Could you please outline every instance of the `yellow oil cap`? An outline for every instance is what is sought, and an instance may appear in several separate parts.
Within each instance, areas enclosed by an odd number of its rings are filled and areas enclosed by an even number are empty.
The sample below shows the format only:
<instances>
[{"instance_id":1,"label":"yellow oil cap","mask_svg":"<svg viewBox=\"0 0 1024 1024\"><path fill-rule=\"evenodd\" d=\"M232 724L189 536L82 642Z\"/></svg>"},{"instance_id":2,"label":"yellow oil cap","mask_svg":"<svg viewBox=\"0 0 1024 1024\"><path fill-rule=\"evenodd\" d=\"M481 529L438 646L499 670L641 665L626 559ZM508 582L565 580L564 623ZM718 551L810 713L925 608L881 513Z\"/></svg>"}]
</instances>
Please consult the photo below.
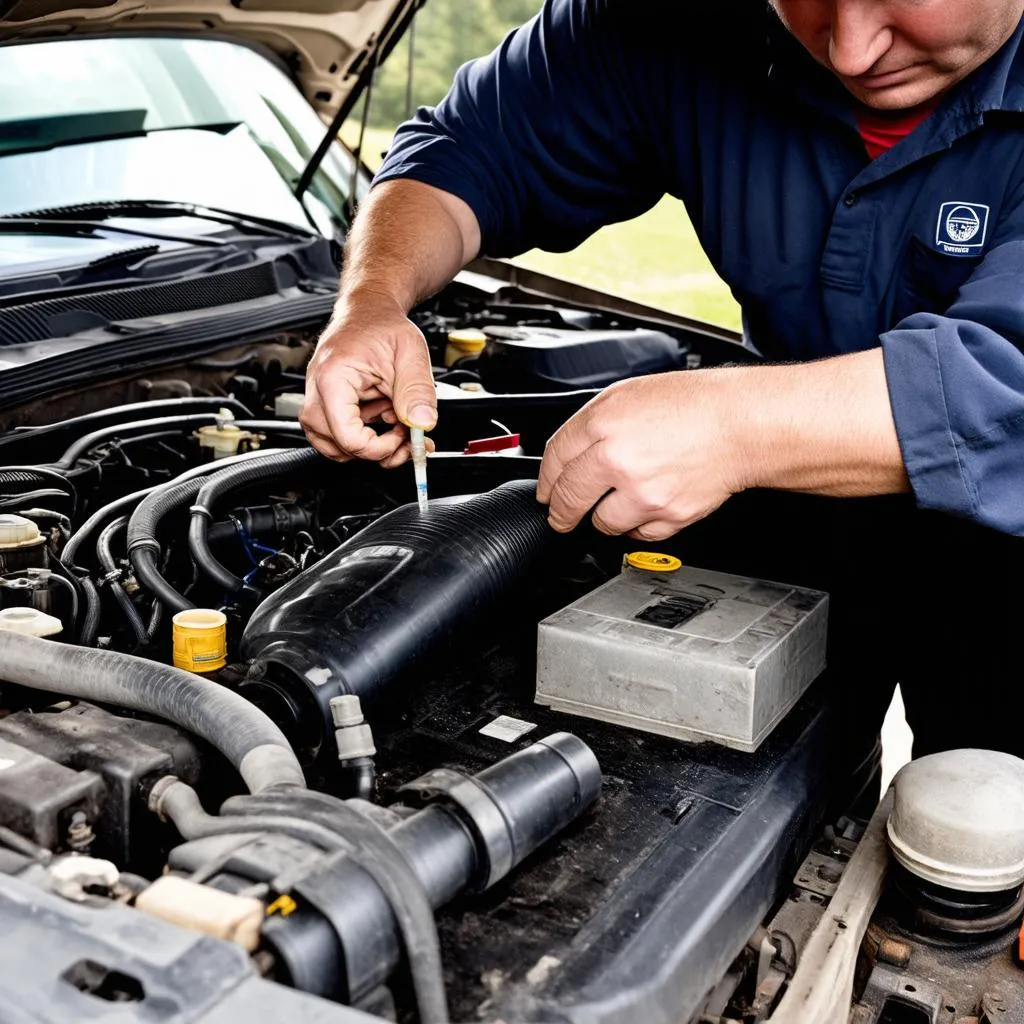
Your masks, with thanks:
<instances>
[{"instance_id":1,"label":"yellow oil cap","mask_svg":"<svg viewBox=\"0 0 1024 1024\"><path fill-rule=\"evenodd\" d=\"M478 355L482 352L488 342L488 337L482 330L474 329L459 329L451 331L448 335L445 356L445 363L449 366L459 359L469 356Z\"/></svg>"},{"instance_id":2,"label":"yellow oil cap","mask_svg":"<svg viewBox=\"0 0 1024 1024\"><path fill-rule=\"evenodd\" d=\"M226 632L227 620L225 614L219 611L207 609L188 609L174 615L172 621L173 659L175 667L197 673L211 672L221 668L226 664Z\"/></svg>"},{"instance_id":3,"label":"yellow oil cap","mask_svg":"<svg viewBox=\"0 0 1024 1024\"><path fill-rule=\"evenodd\" d=\"M666 573L676 571L682 567L681 560L673 556L650 552L633 552L626 555L626 564L633 568L649 571Z\"/></svg>"}]
</instances>

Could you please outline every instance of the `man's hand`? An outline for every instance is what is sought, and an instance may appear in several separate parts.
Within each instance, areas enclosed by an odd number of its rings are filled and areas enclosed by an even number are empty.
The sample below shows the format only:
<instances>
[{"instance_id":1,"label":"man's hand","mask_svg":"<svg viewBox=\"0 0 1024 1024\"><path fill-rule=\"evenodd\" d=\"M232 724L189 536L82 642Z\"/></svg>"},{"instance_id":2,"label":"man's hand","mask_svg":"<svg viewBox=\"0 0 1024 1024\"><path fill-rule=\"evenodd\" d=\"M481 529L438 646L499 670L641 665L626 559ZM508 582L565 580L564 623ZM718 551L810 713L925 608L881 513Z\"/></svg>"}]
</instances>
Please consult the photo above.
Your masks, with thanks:
<instances>
[{"instance_id":1,"label":"man's hand","mask_svg":"<svg viewBox=\"0 0 1024 1024\"><path fill-rule=\"evenodd\" d=\"M436 424L436 395L426 341L401 307L389 296L363 292L348 294L335 311L307 371L307 390L300 420L313 446L326 456L341 460L353 457L377 461L389 469L409 459L408 426L430 429ZM381 421L392 428L379 436L369 425Z\"/></svg>"},{"instance_id":2,"label":"man's hand","mask_svg":"<svg viewBox=\"0 0 1024 1024\"><path fill-rule=\"evenodd\" d=\"M910 489L890 406L882 350L875 349L807 364L739 367L671 373L625 381L606 390L570 419L548 443L541 469L537 499L550 505L549 521L557 531L570 531L595 504L593 522L600 531L657 542L711 513L732 494L755 487L841 497L904 493Z\"/></svg>"},{"instance_id":3,"label":"man's hand","mask_svg":"<svg viewBox=\"0 0 1024 1024\"><path fill-rule=\"evenodd\" d=\"M402 464L411 456L407 428L432 429L437 419L436 395L426 341L406 315L417 303L443 286L480 250L480 229L472 209L460 198L416 181L396 180L377 185L363 203L346 243L344 272L337 306L308 368L306 397L300 419L313 446L326 456L337 459L358 458L374 460L389 468ZM393 428L379 437L370 425L381 421Z\"/></svg>"},{"instance_id":4,"label":"man's hand","mask_svg":"<svg viewBox=\"0 0 1024 1024\"><path fill-rule=\"evenodd\" d=\"M558 532L570 531L594 505L593 524L606 534L627 534L645 541L662 540L709 514L743 486L735 465L736 448L731 442L731 416L724 376L709 372L677 372L625 381L608 388L573 417L555 434L546 447L538 487L538 500L550 505L549 522Z\"/></svg>"}]
</instances>

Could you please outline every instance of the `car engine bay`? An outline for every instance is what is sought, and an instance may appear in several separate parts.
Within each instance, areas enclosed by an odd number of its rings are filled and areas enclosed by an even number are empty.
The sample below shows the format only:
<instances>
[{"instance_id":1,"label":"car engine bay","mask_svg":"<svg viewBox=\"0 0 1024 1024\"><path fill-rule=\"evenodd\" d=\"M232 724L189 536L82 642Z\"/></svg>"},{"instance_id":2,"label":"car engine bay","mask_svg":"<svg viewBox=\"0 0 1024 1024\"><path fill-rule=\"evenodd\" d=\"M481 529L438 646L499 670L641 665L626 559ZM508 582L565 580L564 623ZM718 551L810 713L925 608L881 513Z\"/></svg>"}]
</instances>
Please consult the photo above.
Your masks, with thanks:
<instances>
[{"instance_id":1,"label":"car engine bay","mask_svg":"<svg viewBox=\"0 0 1024 1024\"><path fill-rule=\"evenodd\" d=\"M638 559L637 544L582 527L568 537L551 532L533 491L545 439L597 390L626 377L750 358L713 336L506 288L486 295L462 284L413 313L432 353L441 411L430 468L430 512L418 513L411 469L326 461L307 446L297 416L315 333L298 330L252 341L0 411L0 868L0 914L11 943L0 998L31 1020L84 1020L128 1010L119 1020L399 1020L800 1022L784 1002L857 878L846 917L856 1024L1024 1020L1024 987L1007 937L1021 918L1021 885L950 904L949 893L863 867L886 846L869 793L876 761L852 768L837 756L839 723L823 674L825 596L797 576L780 584L756 558L759 538L735 539L740 508ZM623 618L599 629L598 662L622 658L618 679L651 678L660 663L629 653L683 634L707 670L708 694L652 710L652 694L582 710L574 682L596 678L581 617L589 610L607 620ZM735 686L743 710L707 717L729 663L751 669ZM692 624L735 614L717 635ZM682 693L668 666L662 689ZM786 650L784 671L769 655Z\"/></svg>"}]
</instances>

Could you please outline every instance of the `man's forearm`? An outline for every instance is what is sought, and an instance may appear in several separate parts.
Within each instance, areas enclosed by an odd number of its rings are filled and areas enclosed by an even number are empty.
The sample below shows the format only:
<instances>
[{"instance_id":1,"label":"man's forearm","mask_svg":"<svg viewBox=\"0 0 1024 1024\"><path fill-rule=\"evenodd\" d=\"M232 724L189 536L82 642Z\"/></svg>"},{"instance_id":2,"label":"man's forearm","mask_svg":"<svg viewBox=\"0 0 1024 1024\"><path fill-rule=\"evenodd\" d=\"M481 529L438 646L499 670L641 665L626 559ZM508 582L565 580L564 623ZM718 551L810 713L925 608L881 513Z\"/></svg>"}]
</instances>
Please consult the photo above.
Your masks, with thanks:
<instances>
[{"instance_id":1,"label":"man's forearm","mask_svg":"<svg viewBox=\"0 0 1024 1024\"><path fill-rule=\"evenodd\" d=\"M866 496L909 491L909 486L891 410L882 353L879 349L806 364L743 368L721 371L734 377L729 383L732 429L746 487L762 487L842 497Z\"/></svg>"},{"instance_id":2,"label":"man's forearm","mask_svg":"<svg viewBox=\"0 0 1024 1024\"><path fill-rule=\"evenodd\" d=\"M369 293L392 299L405 311L446 285L463 266L477 255L480 247L480 230L472 209L460 199L427 185L411 180L394 180L374 188L364 203L350 234L346 250L339 302L343 303L358 293Z\"/></svg>"}]
</instances>

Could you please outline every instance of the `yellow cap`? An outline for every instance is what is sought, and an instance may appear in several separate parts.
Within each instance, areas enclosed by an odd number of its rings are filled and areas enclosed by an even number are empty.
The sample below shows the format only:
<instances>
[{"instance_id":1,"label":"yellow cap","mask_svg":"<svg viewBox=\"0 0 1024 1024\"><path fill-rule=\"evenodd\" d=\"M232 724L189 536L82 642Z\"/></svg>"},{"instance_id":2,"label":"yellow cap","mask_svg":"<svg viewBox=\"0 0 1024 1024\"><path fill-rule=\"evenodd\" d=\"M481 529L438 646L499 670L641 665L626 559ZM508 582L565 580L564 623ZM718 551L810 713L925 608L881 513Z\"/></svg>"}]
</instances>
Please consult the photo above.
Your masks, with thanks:
<instances>
[{"instance_id":1,"label":"yellow cap","mask_svg":"<svg viewBox=\"0 0 1024 1024\"><path fill-rule=\"evenodd\" d=\"M625 561L631 567L647 571L668 573L676 571L682 567L682 562L676 557L659 553L647 552L634 552L627 555Z\"/></svg>"},{"instance_id":2,"label":"yellow cap","mask_svg":"<svg viewBox=\"0 0 1024 1024\"><path fill-rule=\"evenodd\" d=\"M474 329L461 329L452 331L448 335L448 343L464 355L471 355L480 353L486 345L488 337L482 330Z\"/></svg>"},{"instance_id":3,"label":"yellow cap","mask_svg":"<svg viewBox=\"0 0 1024 1024\"><path fill-rule=\"evenodd\" d=\"M226 632L227 618L223 612L206 609L189 609L173 615L172 622L173 658L175 667L193 672L210 672L222 668L226 663Z\"/></svg>"}]
</instances>

